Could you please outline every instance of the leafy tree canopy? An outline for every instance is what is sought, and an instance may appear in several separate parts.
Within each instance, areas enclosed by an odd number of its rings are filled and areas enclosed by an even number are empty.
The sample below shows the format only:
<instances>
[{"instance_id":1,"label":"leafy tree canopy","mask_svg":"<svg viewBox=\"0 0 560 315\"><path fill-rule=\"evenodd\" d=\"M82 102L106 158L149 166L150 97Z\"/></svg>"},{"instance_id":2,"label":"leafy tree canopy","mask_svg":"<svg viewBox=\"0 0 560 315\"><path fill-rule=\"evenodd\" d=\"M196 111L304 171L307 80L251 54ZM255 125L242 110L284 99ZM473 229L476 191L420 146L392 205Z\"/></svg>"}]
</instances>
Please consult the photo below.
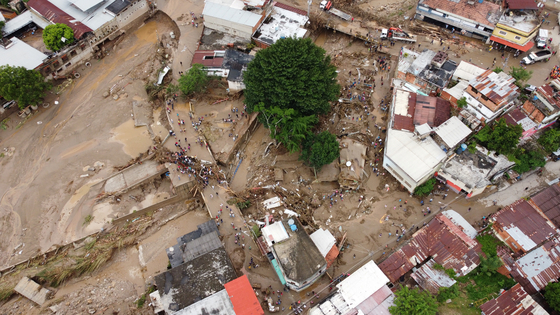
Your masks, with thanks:
<instances>
[{"instance_id":1,"label":"leafy tree canopy","mask_svg":"<svg viewBox=\"0 0 560 315\"><path fill-rule=\"evenodd\" d=\"M43 40L47 48L54 51L58 51L65 46L70 44L75 41L74 36L74 32L70 27L65 24L59 23L48 25L43 31ZM65 38L64 42L62 38Z\"/></svg>"},{"instance_id":2,"label":"leafy tree canopy","mask_svg":"<svg viewBox=\"0 0 560 315\"><path fill-rule=\"evenodd\" d=\"M493 69L493 72L498 73L503 72L503 69L499 67L497 67Z\"/></svg>"},{"instance_id":3,"label":"leafy tree canopy","mask_svg":"<svg viewBox=\"0 0 560 315\"><path fill-rule=\"evenodd\" d=\"M509 74L516 80L515 84L520 88L524 88L526 82L532 77L533 71L529 71L525 69L522 67L511 67Z\"/></svg>"},{"instance_id":4,"label":"leafy tree canopy","mask_svg":"<svg viewBox=\"0 0 560 315\"><path fill-rule=\"evenodd\" d=\"M457 100L457 105L459 108L463 108L467 106L466 96L461 98Z\"/></svg>"},{"instance_id":5,"label":"leafy tree canopy","mask_svg":"<svg viewBox=\"0 0 560 315\"><path fill-rule=\"evenodd\" d=\"M13 67L7 65L0 67L0 95L7 100L13 100L17 101L19 107L23 109L28 105L39 103L44 96L46 90L51 88L50 83L45 82L43 77L37 70L28 70L23 67Z\"/></svg>"},{"instance_id":6,"label":"leafy tree canopy","mask_svg":"<svg viewBox=\"0 0 560 315\"><path fill-rule=\"evenodd\" d=\"M339 157L340 152L339 143L337 140L335 135L327 131L324 131L316 135L312 134L307 136L304 140L302 146L303 148L299 159L304 161L316 170L318 170L323 166L332 162Z\"/></svg>"},{"instance_id":7,"label":"leafy tree canopy","mask_svg":"<svg viewBox=\"0 0 560 315\"><path fill-rule=\"evenodd\" d=\"M428 180L428 181L421 185L416 187L414 191L414 194L421 197L429 195L433 190L436 183L436 179L434 178L432 178Z\"/></svg>"},{"instance_id":8,"label":"leafy tree canopy","mask_svg":"<svg viewBox=\"0 0 560 315\"><path fill-rule=\"evenodd\" d=\"M488 149L495 151L500 154L507 154L512 152L519 142L519 138L521 137L523 130L521 125L508 125L504 117L502 118L492 125L487 125L478 132L474 137L476 139L484 146Z\"/></svg>"},{"instance_id":9,"label":"leafy tree canopy","mask_svg":"<svg viewBox=\"0 0 560 315\"><path fill-rule=\"evenodd\" d=\"M204 70L204 66L201 64L193 64L191 68L188 71L188 72L182 75L179 80L179 89L186 95L202 91L210 80L210 78Z\"/></svg>"},{"instance_id":10,"label":"leafy tree canopy","mask_svg":"<svg viewBox=\"0 0 560 315\"><path fill-rule=\"evenodd\" d=\"M417 287L411 290L404 285L399 291L395 292L394 306L389 307L390 313L394 315L435 315L437 312L438 306L435 298L426 291L420 291Z\"/></svg>"},{"instance_id":11,"label":"leafy tree canopy","mask_svg":"<svg viewBox=\"0 0 560 315\"><path fill-rule=\"evenodd\" d=\"M512 169L519 173L523 173L535 169L539 167L543 167L546 163L544 155L538 151L532 150L526 150L521 148L516 150L514 154L514 158L509 160L513 160L517 165Z\"/></svg>"},{"instance_id":12,"label":"leafy tree canopy","mask_svg":"<svg viewBox=\"0 0 560 315\"><path fill-rule=\"evenodd\" d=\"M558 312L560 312L560 282L551 282L545 287L544 292L544 297L547 302L551 308Z\"/></svg>"},{"instance_id":13,"label":"leafy tree canopy","mask_svg":"<svg viewBox=\"0 0 560 315\"><path fill-rule=\"evenodd\" d=\"M553 128L549 128L549 129L542 133L542 135L538 138L537 142L543 147L545 151L549 153L557 151L560 146L560 129Z\"/></svg>"},{"instance_id":14,"label":"leafy tree canopy","mask_svg":"<svg viewBox=\"0 0 560 315\"><path fill-rule=\"evenodd\" d=\"M330 57L325 55L325 50L317 46L309 39L284 38L279 40L271 46L258 52L244 74L244 82L246 86L244 94L248 112L257 111L256 106L262 102L266 108L294 109L302 115L323 114L329 112L330 108L329 102L337 99L340 87L336 82L336 67L332 65Z\"/></svg>"},{"instance_id":15,"label":"leafy tree canopy","mask_svg":"<svg viewBox=\"0 0 560 315\"><path fill-rule=\"evenodd\" d=\"M302 142L306 137L311 135L311 132L314 126L318 121L317 116L313 115L303 116L299 115L296 110L290 108L286 109L282 109L276 106L267 108L262 102L255 106L255 110L261 113L260 118L266 128L270 129L270 137L280 142L291 152L295 152L299 150Z\"/></svg>"}]
</instances>

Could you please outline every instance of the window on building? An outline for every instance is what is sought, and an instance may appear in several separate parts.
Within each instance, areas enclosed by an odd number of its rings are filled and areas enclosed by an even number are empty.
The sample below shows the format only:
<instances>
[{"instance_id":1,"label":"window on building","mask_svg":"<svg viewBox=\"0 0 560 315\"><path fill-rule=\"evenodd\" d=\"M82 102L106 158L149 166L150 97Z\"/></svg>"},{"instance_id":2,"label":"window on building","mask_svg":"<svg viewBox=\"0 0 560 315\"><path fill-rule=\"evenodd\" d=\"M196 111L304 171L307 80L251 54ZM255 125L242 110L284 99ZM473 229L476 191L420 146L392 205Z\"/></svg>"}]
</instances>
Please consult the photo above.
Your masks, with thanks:
<instances>
[{"instance_id":1,"label":"window on building","mask_svg":"<svg viewBox=\"0 0 560 315\"><path fill-rule=\"evenodd\" d=\"M502 31L497 32L501 35L505 35L503 36L507 35L507 32L503 31Z\"/></svg>"},{"instance_id":2,"label":"window on building","mask_svg":"<svg viewBox=\"0 0 560 315\"><path fill-rule=\"evenodd\" d=\"M516 39L514 40L521 40L521 38L522 37L518 36L513 37Z\"/></svg>"}]
</instances>

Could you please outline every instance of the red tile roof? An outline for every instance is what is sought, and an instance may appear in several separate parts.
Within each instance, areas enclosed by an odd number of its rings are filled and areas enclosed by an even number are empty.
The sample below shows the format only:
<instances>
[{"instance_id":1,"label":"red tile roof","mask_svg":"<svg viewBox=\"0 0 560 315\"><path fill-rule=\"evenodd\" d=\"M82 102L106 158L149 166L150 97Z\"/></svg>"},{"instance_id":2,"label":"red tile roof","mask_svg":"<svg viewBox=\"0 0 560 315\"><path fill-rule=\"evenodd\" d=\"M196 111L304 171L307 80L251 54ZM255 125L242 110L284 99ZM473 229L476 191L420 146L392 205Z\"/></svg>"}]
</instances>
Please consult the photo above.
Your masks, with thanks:
<instances>
[{"instance_id":1,"label":"red tile roof","mask_svg":"<svg viewBox=\"0 0 560 315\"><path fill-rule=\"evenodd\" d=\"M244 275L236 279L225 284L223 284L233 305L234 311L236 315L263 315L264 312L246 275Z\"/></svg>"},{"instance_id":2,"label":"red tile roof","mask_svg":"<svg viewBox=\"0 0 560 315\"><path fill-rule=\"evenodd\" d=\"M493 299L483 304L480 308L485 315L522 315L537 314L533 312L538 308L541 308L527 293L520 284L517 284L495 299Z\"/></svg>"},{"instance_id":3,"label":"red tile roof","mask_svg":"<svg viewBox=\"0 0 560 315\"><path fill-rule=\"evenodd\" d=\"M86 33L94 31L87 26L76 20L76 19L60 9L56 6L47 0L31 0L27 3L31 8L50 21L54 23L60 23L65 24L71 28L74 32L74 38L79 39Z\"/></svg>"},{"instance_id":4,"label":"red tile roof","mask_svg":"<svg viewBox=\"0 0 560 315\"><path fill-rule=\"evenodd\" d=\"M459 274L463 275L469 272L479 264L480 260L477 253L481 252L481 245L475 240L465 240L466 235L462 235L456 232L461 230L449 220L444 219L444 214L438 214L430 223L418 232L414 234L412 239L398 251L391 255L379 265L380 268L390 280L392 282L396 282L402 276L409 272L413 267L422 263L431 256L437 264L441 264L445 269L452 268Z\"/></svg>"},{"instance_id":5,"label":"red tile roof","mask_svg":"<svg viewBox=\"0 0 560 315\"><path fill-rule=\"evenodd\" d=\"M533 0L506 0L507 7L510 9L515 10L521 10L525 9L536 10L538 9L537 3Z\"/></svg>"},{"instance_id":6,"label":"red tile roof","mask_svg":"<svg viewBox=\"0 0 560 315\"><path fill-rule=\"evenodd\" d=\"M337 248L336 243L327 254L325 258L325 259L327 262L327 268L329 268L336 259L338 257L339 253L338 246Z\"/></svg>"},{"instance_id":7,"label":"red tile roof","mask_svg":"<svg viewBox=\"0 0 560 315\"><path fill-rule=\"evenodd\" d=\"M557 228L560 228L560 187L558 183L549 187L540 192L531 198L530 202L546 216L550 220L555 224Z\"/></svg>"}]
</instances>

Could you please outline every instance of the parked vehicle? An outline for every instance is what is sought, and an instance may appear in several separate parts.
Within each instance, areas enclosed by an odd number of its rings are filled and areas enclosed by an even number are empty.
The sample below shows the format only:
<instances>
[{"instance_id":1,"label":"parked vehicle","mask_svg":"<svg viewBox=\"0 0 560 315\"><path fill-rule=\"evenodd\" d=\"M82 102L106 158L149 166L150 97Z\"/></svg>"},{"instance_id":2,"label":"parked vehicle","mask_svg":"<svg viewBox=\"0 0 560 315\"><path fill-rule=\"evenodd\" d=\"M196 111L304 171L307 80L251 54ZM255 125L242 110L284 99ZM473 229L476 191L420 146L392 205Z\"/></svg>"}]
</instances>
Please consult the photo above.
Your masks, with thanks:
<instances>
[{"instance_id":1,"label":"parked vehicle","mask_svg":"<svg viewBox=\"0 0 560 315\"><path fill-rule=\"evenodd\" d=\"M416 42L417 40L417 36L415 35L409 34L401 29L396 27L392 27L388 29L382 29L381 34L381 40L386 39L403 41L408 42Z\"/></svg>"},{"instance_id":2,"label":"parked vehicle","mask_svg":"<svg viewBox=\"0 0 560 315\"><path fill-rule=\"evenodd\" d=\"M535 62L548 60L552 55L552 52L549 50L539 50L541 51L532 52L527 56L523 58L522 63L526 64L527 65L534 64Z\"/></svg>"},{"instance_id":3,"label":"parked vehicle","mask_svg":"<svg viewBox=\"0 0 560 315\"><path fill-rule=\"evenodd\" d=\"M343 20L350 21L352 18L352 16L337 9L333 7L333 3L331 1L323 0L320 4L320 9L321 9L334 15L343 19Z\"/></svg>"},{"instance_id":4,"label":"parked vehicle","mask_svg":"<svg viewBox=\"0 0 560 315\"><path fill-rule=\"evenodd\" d=\"M535 39L535 40L537 44L537 48L542 49L546 47L547 46L547 42L549 38L548 34L548 30L544 29L540 29L538 35Z\"/></svg>"}]
</instances>

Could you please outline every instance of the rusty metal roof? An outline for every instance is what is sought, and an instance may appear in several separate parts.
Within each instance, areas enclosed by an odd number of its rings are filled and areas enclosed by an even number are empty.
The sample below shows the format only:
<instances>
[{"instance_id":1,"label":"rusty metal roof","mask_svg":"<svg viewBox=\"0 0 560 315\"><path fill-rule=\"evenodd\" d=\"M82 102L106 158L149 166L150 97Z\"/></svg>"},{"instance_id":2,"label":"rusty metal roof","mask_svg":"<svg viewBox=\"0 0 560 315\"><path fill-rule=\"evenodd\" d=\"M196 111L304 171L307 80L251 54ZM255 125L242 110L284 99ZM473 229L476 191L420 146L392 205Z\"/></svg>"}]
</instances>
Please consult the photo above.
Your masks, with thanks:
<instances>
[{"instance_id":1,"label":"rusty metal roof","mask_svg":"<svg viewBox=\"0 0 560 315\"><path fill-rule=\"evenodd\" d=\"M435 262L441 265L446 269L453 268L455 272L461 275L465 275L476 267L480 261L478 254L481 250L480 244L475 240L466 241L467 236L463 231L442 214L438 214L429 224L414 234L412 239L399 250L390 256L385 260L379 266L391 282L395 282L414 267L421 264L429 258L432 257Z\"/></svg>"},{"instance_id":2,"label":"rusty metal roof","mask_svg":"<svg viewBox=\"0 0 560 315\"><path fill-rule=\"evenodd\" d=\"M490 108L493 112L503 105L516 98L519 93L519 88L514 84L515 80L513 77L504 72L496 73L489 69L468 83L495 104L494 108ZM489 104L485 103L486 107Z\"/></svg>"},{"instance_id":3,"label":"rusty metal roof","mask_svg":"<svg viewBox=\"0 0 560 315\"><path fill-rule=\"evenodd\" d=\"M538 303L530 297L520 284L516 284L515 286L504 292L500 296L485 303L480 308L484 315L522 315L537 314L541 315L548 314Z\"/></svg>"},{"instance_id":4,"label":"rusty metal roof","mask_svg":"<svg viewBox=\"0 0 560 315\"><path fill-rule=\"evenodd\" d=\"M420 95L417 95L413 120L414 125L421 125L427 123L431 127L437 127L443 123L451 117L451 113L450 109L451 107L449 102L440 98Z\"/></svg>"},{"instance_id":5,"label":"rusty metal roof","mask_svg":"<svg viewBox=\"0 0 560 315\"><path fill-rule=\"evenodd\" d=\"M450 287L457 282L452 279L442 270L437 270L433 268L435 262L432 258L421 267L411 274L411 276L416 282L419 286L433 294L437 296L440 287Z\"/></svg>"},{"instance_id":6,"label":"rusty metal roof","mask_svg":"<svg viewBox=\"0 0 560 315\"><path fill-rule=\"evenodd\" d=\"M399 130L407 130L413 132L414 128L413 118L415 114L415 110L417 97L417 93L408 93L408 107L406 116L397 114L395 114L393 118L394 122L393 128Z\"/></svg>"},{"instance_id":7,"label":"rusty metal roof","mask_svg":"<svg viewBox=\"0 0 560 315\"><path fill-rule=\"evenodd\" d=\"M531 198L530 202L546 216L550 220L555 224L557 228L560 227L560 187L558 183L549 187L540 192Z\"/></svg>"},{"instance_id":8,"label":"rusty metal roof","mask_svg":"<svg viewBox=\"0 0 560 315\"><path fill-rule=\"evenodd\" d=\"M549 282L556 281L560 276L560 241L557 237L548 241L544 244L514 261L509 253L501 252L499 254L515 280L520 283L529 294L533 294L543 289Z\"/></svg>"},{"instance_id":9,"label":"rusty metal roof","mask_svg":"<svg viewBox=\"0 0 560 315\"><path fill-rule=\"evenodd\" d=\"M31 0L27 3L31 8L50 21L54 23L61 23L66 25L70 27L74 32L74 37L79 40L85 34L93 31L92 29L77 20L47 0Z\"/></svg>"},{"instance_id":10,"label":"rusty metal roof","mask_svg":"<svg viewBox=\"0 0 560 315\"><path fill-rule=\"evenodd\" d=\"M526 252L532 249L557 233L552 223L544 217L528 202L522 199L517 201L497 212L494 218L495 222L493 228L499 232L503 231L513 238L523 249Z\"/></svg>"}]
</instances>

